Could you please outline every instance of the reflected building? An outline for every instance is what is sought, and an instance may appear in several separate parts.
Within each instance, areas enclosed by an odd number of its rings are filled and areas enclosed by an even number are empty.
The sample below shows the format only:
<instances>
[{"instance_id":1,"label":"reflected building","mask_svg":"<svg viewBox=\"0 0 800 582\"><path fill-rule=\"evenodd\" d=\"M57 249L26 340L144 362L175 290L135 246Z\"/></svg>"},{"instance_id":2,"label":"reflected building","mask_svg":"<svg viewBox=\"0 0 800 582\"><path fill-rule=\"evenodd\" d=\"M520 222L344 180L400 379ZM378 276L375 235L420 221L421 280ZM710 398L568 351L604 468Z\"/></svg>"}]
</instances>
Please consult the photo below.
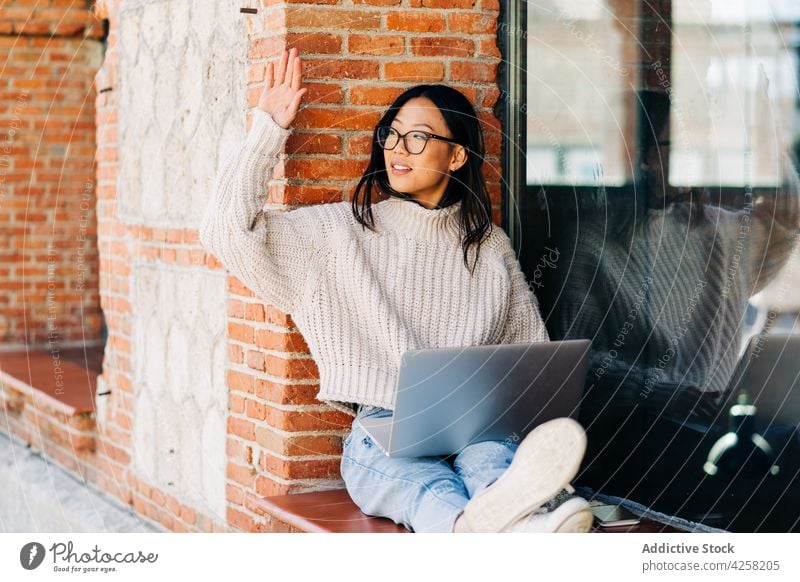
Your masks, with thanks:
<instances>
[{"instance_id":1,"label":"reflected building","mask_svg":"<svg viewBox=\"0 0 800 582\"><path fill-rule=\"evenodd\" d=\"M726 400L749 329L746 316L748 302L796 258L800 217L797 153L800 146L800 94L799 89L800 3L777 0L732 3L719 0L677 0L658 2L552 0L526 6L525 179L516 202L521 260L536 293L552 339L591 338L591 362L579 418L589 434L589 450L579 481L593 489L639 501L665 512L740 531L765 523L757 498L736 524L731 519L731 487L703 477L703 461L727 419ZM776 519L765 527L782 532L799 524ZM800 506L786 507L786 514L800 515ZM749 484L738 483L739 491L754 492Z\"/></svg>"}]
</instances>

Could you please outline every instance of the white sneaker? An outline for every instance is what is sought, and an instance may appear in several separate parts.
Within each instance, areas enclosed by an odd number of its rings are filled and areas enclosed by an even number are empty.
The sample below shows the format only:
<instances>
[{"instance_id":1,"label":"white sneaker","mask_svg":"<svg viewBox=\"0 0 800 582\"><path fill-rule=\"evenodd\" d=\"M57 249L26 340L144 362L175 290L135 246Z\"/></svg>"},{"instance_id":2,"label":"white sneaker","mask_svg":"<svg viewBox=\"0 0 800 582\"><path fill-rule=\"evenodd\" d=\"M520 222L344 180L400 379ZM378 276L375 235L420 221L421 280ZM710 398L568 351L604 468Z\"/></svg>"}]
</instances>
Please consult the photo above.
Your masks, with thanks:
<instances>
[{"instance_id":1,"label":"white sneaker","mask_svg":"<svg viewBox=\"0 0 800 582\"><path fill-rule=\"evenodd\" d=\"M507 527L503 531L509 533L586 533L591 530L594 519L588 501L571 493L575 490L570 487L533 512Z\"/></svg>"},{"instance_id":2,"label":"white sneaker","mask_svg":"<svg viewBox=\"0 0 800 582\"><path fill-rule=\"evenodd\" d=\"M580 424L568 417L554 419L542 424L529 433L520 444L508 469L493 483L478 493L467 503L462 514L462 518L467 529L473 532L500 532L554 498L563 490L567 488L579 469L586 447L586 435Z\"/></svg>"}]
</instances>

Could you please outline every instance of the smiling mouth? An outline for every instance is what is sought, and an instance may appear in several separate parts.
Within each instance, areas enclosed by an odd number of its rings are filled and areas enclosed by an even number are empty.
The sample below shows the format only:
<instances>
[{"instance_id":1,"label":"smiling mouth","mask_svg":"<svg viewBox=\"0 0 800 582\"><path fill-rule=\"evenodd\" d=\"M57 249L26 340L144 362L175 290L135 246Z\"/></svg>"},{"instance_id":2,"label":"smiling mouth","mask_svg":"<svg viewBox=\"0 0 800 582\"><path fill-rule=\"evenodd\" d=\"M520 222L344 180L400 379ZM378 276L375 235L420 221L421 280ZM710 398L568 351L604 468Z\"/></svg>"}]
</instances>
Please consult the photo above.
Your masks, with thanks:
<instances>
[{"instance_id":1,"label":"smiling mouth","mask_svg":"<svg viewBox=\"0 0 800 582\"><path fill-rule=\"evenodd\" d=\"M390 165L391 169L391 173L397 175L403 175L408 173L413 170L409 167L402 164L392 163Z\"/></svg>"}]
</instances>

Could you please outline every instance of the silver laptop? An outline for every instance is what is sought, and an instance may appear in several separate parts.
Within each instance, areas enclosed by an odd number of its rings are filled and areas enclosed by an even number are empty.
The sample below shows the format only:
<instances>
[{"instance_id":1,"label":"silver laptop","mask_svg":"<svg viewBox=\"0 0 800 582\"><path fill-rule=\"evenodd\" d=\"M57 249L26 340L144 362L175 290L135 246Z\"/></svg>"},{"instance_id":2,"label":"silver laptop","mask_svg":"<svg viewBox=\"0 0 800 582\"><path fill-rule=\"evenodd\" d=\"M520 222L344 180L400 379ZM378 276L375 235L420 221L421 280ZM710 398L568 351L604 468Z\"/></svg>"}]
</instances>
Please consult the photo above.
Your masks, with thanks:
<instances>
[{"instance_id":1,"label":"silver laptop","mask_svg":"<svg viewBox=\"0 0 800 582\"><path fill-rule=\"evenodd\" d=\"M393 414L389 416L369 416L359 419L360 425L388 457L413 457L455 454L469 444L489 440L518 442L539 424L558 417L577 417L588 366L590 340L567 340L560 341L409 350L402 355Z\"/></svg>"},{"instance_id":2,"label":"silver laptop","mask_svg":"<svg viewBox=\"0 0 800 582\"><path fill-rule=\"evenodd\" d=\"M731 379L727 395L720 408L720 422L727 422L727 410L735 403L742 388L747 390L751 402L756 408L756 417L766 422L786 424L794 426L800 424L800 335L769 334L752 336Z\"/></svg>"}]
</instances>

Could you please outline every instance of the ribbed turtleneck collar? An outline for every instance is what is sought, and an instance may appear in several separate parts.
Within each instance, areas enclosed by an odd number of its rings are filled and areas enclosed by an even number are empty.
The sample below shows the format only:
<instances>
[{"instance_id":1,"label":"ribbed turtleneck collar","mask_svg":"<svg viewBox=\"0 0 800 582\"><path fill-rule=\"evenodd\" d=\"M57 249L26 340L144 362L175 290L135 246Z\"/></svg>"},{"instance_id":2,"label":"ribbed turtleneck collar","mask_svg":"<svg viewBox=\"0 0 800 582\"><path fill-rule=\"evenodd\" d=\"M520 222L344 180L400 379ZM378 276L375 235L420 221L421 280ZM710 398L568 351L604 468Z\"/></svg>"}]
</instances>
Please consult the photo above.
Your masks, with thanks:
<instances>
[{"instance_id":1,"label":"ribbed turtleneck collar","mask_svg":"<svg viewBox=\"0 0 800 582\"><path fill-rule=\"evenodd\" d=\"M383 227L390 231L417 238L429 240L451 239L460 237L460 216L461 200L443 208L428 209L414 200L391 197L373 205L378 219Z\"/></svg>"}]
</instances>

